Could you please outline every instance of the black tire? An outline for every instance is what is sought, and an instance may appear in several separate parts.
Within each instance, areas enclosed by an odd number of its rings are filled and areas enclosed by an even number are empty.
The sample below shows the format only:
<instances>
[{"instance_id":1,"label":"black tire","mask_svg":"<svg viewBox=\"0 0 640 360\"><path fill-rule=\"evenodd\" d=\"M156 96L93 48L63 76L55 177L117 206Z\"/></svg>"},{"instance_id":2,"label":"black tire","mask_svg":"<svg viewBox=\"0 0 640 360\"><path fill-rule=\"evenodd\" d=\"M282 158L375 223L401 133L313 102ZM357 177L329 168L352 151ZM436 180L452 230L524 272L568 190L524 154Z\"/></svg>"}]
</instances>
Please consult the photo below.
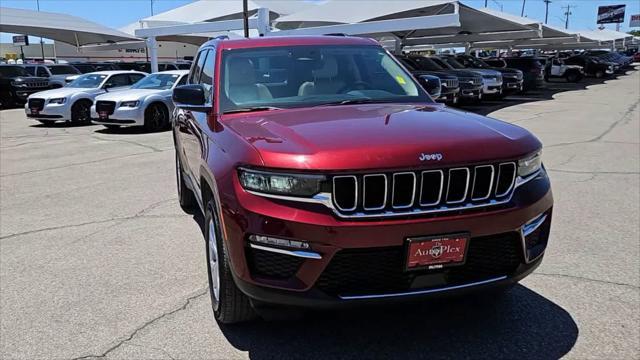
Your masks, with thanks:
<instances>
[{"instance_id":1,"label":"black tire","mask_svg":"<svg viewBox=\"0 0 640 360\"><path fill-rule=\"evenodd\" d=\"M215 319L222 324L229 324L247 321L256 317L256 313L253 308L248 297L238 288L234 281L231 271L229 258L221 236L220 227L215 207L214 200L210 199L207 203L205 217L205 228L207 263L209 286L212 307ZM219 285L217 295L214 290L214 283L212 271L213 266L217 267L218 274L217 281ZM216 246L216 252L212 255L211 246ZM212 261L212 256L216 256L215 261ZM212 234L216 236L212 241Z\"/></svg>"},{"instance_id":2,"label":"black tire","mask_svg":"<svg viewBox=\"0 0 640 360\"><path fill-rule=\"evenodd\" d=\"M102 125L106 128L110 130L115 130L120 129L120 125Z\"/></svg>"},{"instance_id":3,"label":"black tire","mask_svg":"<svg viewBox=\"0 0 640 360\"><path fill-rule=\"evenodd\" d=\"M77 124L91 124L90 110L92 103L90 100L77 100L73 105L71 109L71 119L72 123Z\"/></svg>"},{"instance_id":4,"label":"black tire","mask_svg":"<svg viewBox=\"0 0 640 360\"><path fill-rule=\"evenodd\" d=\"M570 71L572 72L568 72L565 77L567 82L576 83L581 81L582 79L582 78L581 74L575 71Z\"/></svg>"},{"instance_id":5,"label":"black tire","mask_svg":"<svg viewBox=\"0 0 640 360\"><path fill-rule=\"evenodd\" d=\"M145 131L154 132L162 130L167 129L170 123L169 120L169 113L167 108L163 104L155 103L149 105L145 111L144 124Z\"/></svg>"},{"instance_id":6,"label":"black tire","mask_svg":"<svg viewBox=\"0 0 640 360\"><path fill-rule=\"evenodd\" d=\"M186 186L184 179L184 174L181 160L177 151L176 152L176 172L177 188L179 203L181 207L184 211L191 214L196 207L196 201L195 196L193 192L190 188Z\"/></svg>"},{"instance_id":7,"label":"black tire","mask_svg":"<svg viewBox=\"0 0 640 360\"><path fill-rule=\"evenodd\" d=\"M600 79L604 77L605 76L605 72L602 70L597 70L595 73L595 78Z\"/></svg>"},{"instance_id":8,"label":"black tire","mask_svg":"<svg viewBox=\"0 0 640 360\"><path fill-rule=\"evenodd\" d=\"M38 120L40 123L46 126L52 126L55 122L56 121L50 120Z\"/></svg>"}]
</instances>

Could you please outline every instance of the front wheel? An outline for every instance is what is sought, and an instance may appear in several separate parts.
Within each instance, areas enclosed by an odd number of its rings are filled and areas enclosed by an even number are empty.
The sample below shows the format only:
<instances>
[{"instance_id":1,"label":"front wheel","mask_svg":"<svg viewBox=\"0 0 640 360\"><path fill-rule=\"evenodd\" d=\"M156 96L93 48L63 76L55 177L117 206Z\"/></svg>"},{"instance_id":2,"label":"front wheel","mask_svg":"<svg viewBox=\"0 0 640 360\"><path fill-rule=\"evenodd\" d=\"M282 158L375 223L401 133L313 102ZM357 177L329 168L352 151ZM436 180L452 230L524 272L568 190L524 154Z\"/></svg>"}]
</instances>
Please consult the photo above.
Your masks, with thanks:
<instances>
[{"instance_id":1,"label":"front wheel","mask_svg":"<svg viewBox=\"0 0 640 360\"><path fill-rule=\"evenodd\" d=\"M604 77L605 76L605 72L601 70L599 70L595 72L595 77L598 79L600 79Z\"/></svg>"},{"instance_id":2,"label":"front wheel","mask_svg":"<svg viewBox=\"0 0 640 360\"><path fill-rule=\"evenodd\" d=\"M207 269L208 267L209 287L212 307L215 319L219 322L225 324L237 323L253 319L256 315L247 296L239 290L234 281L231 271L229 258L225 248L221 233L215 205L213 200L209 200L206 206L205 223L206 229Z\"/></svg>"},{"instance_id":3,"label":"front wheel","mask_svg":"<svg viewBox=\"0 0 640 360\"><path fill-rule=\"evenodd\" d=\"M566 75L566 80L567 82L576 83L580 81L581 81L582 77L580 73L575 72L571 72Z\"/></svg>"},{"instance_id":4,"label":"front wheel","mask_svg":"<svg viewBox=\"0 0 640 360\"><path fill-rule=\"evenodd\" d=\"M146 109L144 117L144 129L150 132L154 132L162 130L167 128L169 124L169 114L167 109L163 104L155 103L157 104L152 104Z\"/></svg>"},{"instance_id":5,"label":"front wheel","mask_svg":"<svg viewBox=\"0 0 640 360\"><path fill-rule=\"evenodd\" d=\"M79 100L72 106L71 113L71 121L75 124L79 124L83 123L90 124L91 122L90 114L90 110L92 103L87 100Z\"/></svg>"}]
</instances>

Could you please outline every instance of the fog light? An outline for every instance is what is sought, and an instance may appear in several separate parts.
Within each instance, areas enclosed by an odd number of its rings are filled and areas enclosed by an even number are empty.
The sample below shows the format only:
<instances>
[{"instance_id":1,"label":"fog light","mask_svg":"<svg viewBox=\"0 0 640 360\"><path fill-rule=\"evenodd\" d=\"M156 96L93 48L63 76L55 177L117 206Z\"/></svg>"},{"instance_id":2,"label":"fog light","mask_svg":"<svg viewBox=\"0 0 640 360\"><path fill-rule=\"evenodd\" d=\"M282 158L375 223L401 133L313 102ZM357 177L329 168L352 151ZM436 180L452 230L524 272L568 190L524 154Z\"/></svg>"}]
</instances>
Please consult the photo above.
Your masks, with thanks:
<instances>
[{"instance_id":1,"label":"fog light","mask_svg":"<svg viewBox=\"0 0 640 360\"><path fill-rule=\"evenodd\" d=\"M309 249L310 247L307 242L277 238L259 235L250 235L249 238L250 241L256 243L267 245L283 247L303 249Z\"/></svg>"}]
</instances>

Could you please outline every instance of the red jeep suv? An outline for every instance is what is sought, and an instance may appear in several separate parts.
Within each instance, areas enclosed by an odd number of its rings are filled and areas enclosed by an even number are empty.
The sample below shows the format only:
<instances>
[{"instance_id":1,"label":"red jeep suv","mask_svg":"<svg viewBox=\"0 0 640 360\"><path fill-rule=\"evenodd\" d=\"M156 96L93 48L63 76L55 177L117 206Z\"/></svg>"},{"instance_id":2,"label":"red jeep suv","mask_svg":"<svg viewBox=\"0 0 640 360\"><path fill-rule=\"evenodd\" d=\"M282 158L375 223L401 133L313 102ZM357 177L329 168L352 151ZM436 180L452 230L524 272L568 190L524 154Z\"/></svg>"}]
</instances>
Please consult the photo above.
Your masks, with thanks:
<instances>
[{"instance_id":1,"label":"red jeep suv","mask_svg":"<svg viewBox=\"0 0 640 360\"><path fill-rule=\"evenodd\" d=\"M529 274L540 264L549 236L553 202L549 179L541 161L541 141L522 128L490 118L453 110L433 101L406 69L374 40L344 36L272 37L238 40L213 39L200 48L186 84L173 90L176 107L173 122L179 202L186 211L199 206L204 215L210 291L215 318L224 324L252 318L256 305L272 304L300 307L328 307L410 299L489 288L505 288Z\"/></svg>"}]
</instances>

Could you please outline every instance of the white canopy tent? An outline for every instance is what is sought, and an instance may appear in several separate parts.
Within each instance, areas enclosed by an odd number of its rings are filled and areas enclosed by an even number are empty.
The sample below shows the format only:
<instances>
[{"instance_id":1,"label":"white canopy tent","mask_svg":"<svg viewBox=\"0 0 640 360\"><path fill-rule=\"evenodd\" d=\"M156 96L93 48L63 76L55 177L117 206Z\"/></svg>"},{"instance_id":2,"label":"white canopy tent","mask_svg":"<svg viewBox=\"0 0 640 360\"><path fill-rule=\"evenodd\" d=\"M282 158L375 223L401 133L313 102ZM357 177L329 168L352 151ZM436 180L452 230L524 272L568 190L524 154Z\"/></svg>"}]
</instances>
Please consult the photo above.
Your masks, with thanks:
<instances>
[{"instance_id":1,"label":"white canopy tent","mask_svg":"<svg viewBox=\"0 0 640 360\"><path fill-rule=\"evenodd\" d=\"M311 27L317 28L321 26L347 24L377 22L386 20L390 21L423 16L433 16L458 13L460 25L455 27L429 27L423 28L419 26L412 30L400 31L394 31L391 35L401 39L403 45L454 43L467 43L485 40L499 40L526 39L541 36L541 29L523 25L501 17L474 9L454 0L422 0L369 1L365 7L362 2L357 0L330 0L313 8L286 16L278 18L275 22L275 27L282 30L296 29L301 30Z\"/></svg>"},{"instance_id":2,"label":"white canopy tent","mask_svg":"<svg viewBox=\"0 0 640 360\"><path fill-rule=\"evenodd\" d=\"M95 44L111 44L121 42L139 40L133 36L117 30L73 16L63 14L47 12L41 12L30 10L0 7L0 32L23 34L42 37L70 44L78 47Z\"/></svg>"}]
</instances>

